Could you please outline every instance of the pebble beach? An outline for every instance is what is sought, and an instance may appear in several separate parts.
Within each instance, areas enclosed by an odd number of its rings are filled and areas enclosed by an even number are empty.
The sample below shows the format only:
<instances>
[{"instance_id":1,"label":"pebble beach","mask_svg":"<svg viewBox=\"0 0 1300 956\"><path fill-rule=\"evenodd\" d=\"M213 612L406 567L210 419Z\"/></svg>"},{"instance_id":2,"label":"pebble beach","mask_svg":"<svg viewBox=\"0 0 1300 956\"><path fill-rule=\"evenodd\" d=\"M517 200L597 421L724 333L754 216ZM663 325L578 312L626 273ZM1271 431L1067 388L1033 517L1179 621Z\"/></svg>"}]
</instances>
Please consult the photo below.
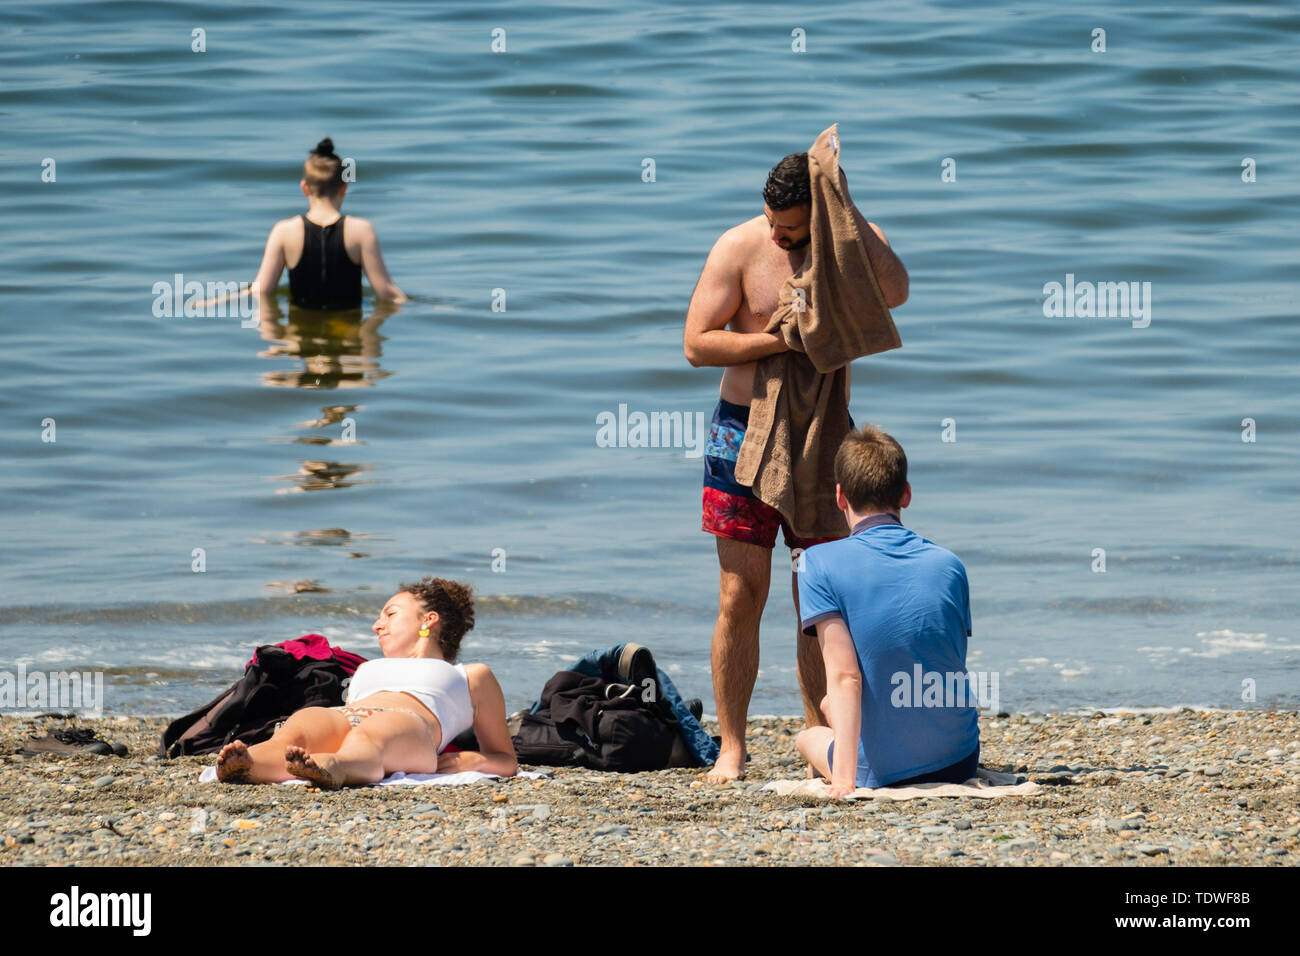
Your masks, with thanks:
<instances>
[{"instance_id":1,"label":"pebble beach","mask_svg":"<svg viewBox=\"0 0 1300 956\"><path fill-rule=\"evenodd\" d=\"M1018 774L1043 786L1039 795L1023 798L829 801L761 792L766 781L803 777L803 765L793 746L800 719L772 718L751 720L748 779L727 785L706 784L700 770L677 769L627 775L548 767L549 780L514 779L455 787L366 787L326 793L301 785L220 785L197 781L212 756L163 760L153 755L166 719L109 718L76 722L128 747L128 756L22 756L27 736L68 726L62 718L0 718L0 863L11 866L329 865L618 866L632 865L1257 866L1293 866L1300 857L1300 714L1292 712L1199 712L1186 710L1164 713L1026 714L981 718L982 766Z\"/></svg>"}]
</instances>

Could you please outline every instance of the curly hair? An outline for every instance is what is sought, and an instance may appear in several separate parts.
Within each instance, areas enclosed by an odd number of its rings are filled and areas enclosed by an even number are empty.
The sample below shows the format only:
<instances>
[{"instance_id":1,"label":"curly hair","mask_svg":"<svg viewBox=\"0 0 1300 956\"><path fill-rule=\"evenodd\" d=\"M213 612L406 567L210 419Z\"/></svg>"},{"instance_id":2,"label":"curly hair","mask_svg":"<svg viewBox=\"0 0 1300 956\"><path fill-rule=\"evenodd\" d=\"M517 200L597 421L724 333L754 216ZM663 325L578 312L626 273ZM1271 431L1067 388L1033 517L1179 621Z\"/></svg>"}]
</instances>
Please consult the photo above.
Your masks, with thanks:
<instances>
[{"instance_id":1,"label":"curly hair","mask_svg":"<svg viewBox=\"0 0 1300 956\"><path fill-rule=\"evenodd\" d=\"M460 645L465 634L475 626L475 616L472 587L458 582L426 576L419 583L402 585L399 590L410 594L418 600L426 611L436 612L439 616L436 637L440 649L447 662L454 662L459 652Z\"/></svg>"},{"instance_id":2,"label":"curly hair","mask_svg":"<svg viewBox=\"0 0 1300 956\"><path fill-rule=\"evenodd\" d=\"M764 201L774 211L780 211L811 203L811 188L807 152L789 154L770 170L763 192Z\"/></svg>"}]
</instances>

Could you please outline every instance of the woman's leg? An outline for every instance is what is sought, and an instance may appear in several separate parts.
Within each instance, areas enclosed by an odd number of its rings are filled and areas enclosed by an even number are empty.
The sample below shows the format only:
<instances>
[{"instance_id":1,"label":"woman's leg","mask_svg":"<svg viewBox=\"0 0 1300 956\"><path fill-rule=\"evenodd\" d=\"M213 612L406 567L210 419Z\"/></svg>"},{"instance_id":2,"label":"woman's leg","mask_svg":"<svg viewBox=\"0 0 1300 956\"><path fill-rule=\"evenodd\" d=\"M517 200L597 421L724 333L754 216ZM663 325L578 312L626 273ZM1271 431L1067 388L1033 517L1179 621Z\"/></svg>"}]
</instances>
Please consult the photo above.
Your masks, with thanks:
<instances>
[{"instance_id":1,"label":"woman's leg","mask_svg":"<svg viewBox=\"0 0 1300 956\"><path fill-rule=\"evenodd\" d=\"M289 746L285 751L285 768L291 775L312 781L325 788L332 789L347 785L378 782L393 772L433 773L437 770L438 756L433 736L427 723L414 713L402 709L373 713L349 732L334 753L328 748L312 749L305 745Z\"/></svg>"},{"instance_id":2,"label":"woman's leg","mask_svg":"<svg viewBox=\"0 0 1300 956\"><path fill-rule=\"evenodd\" d=\"M269 740L249 747L239 740L227 745L219 753L216 766L218 777L222 782L280 782L294 777L285 767L285 753L288 746L305 747L313 751L328 751L336 749L343 741L350 727L349 719L339 712L325 707L311 707L295 712Z\"/></svg>"}]
</instances>

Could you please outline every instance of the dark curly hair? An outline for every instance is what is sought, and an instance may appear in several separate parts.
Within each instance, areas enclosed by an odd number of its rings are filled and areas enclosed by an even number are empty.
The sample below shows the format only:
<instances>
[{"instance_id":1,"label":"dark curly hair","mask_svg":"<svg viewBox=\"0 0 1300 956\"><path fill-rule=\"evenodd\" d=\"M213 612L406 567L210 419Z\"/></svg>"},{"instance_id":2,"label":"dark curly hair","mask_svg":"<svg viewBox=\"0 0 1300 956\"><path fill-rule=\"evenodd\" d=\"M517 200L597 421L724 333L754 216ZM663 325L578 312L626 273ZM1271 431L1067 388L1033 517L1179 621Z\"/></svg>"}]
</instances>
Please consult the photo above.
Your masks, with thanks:
<instances>
[{"instance_id":1,"label":"dark curly hair","mask_svg":"<svg viewBox=\"0 0 1300 956\"><path fill-rule=\"evenodd\" d=\"M439 615L436 636L440 650L447 662L454 662L459 652L461 642L465 634L474 627L475 617L472 587L458 582L426 576L419 583L402 585L399 590L410 594L418 600L426 611L433 611Z\"/></svg>"},{"instance_id":2,"label":"dark curly hair","mask_svg":"<svg viewBox=\"0 0 1300 956\"><path fill-rule=\"evenodd\" d=\"M764 202L774 211L780 211L811 203L811 191L807 152L789 154L770 170L763 192Z\"/></svg>"}]
</instances>

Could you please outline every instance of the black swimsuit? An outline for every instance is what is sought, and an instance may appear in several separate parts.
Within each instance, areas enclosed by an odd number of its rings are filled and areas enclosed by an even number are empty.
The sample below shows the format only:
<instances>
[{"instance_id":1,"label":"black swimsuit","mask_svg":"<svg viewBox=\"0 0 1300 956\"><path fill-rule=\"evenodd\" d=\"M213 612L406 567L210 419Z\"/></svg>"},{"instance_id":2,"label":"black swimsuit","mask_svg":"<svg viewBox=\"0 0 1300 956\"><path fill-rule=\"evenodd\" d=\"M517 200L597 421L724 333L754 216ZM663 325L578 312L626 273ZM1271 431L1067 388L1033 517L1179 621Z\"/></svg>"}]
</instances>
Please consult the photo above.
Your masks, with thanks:
<instances>
[{"instance_id":1,"label":"black swimsuit","mask_svg":"<svg viewBox=\"0 0 1300 956\"><path fill-rule=\"evenodd\" d=\"M289 270L290 296L293 305L304 308L337 310L358 308L361 304L361 267L349 259L343 243L343 216L328 226L319 226L302 216L304 227L304 243L301 257L297 265Z\"/></svg>"}]
</instances>

